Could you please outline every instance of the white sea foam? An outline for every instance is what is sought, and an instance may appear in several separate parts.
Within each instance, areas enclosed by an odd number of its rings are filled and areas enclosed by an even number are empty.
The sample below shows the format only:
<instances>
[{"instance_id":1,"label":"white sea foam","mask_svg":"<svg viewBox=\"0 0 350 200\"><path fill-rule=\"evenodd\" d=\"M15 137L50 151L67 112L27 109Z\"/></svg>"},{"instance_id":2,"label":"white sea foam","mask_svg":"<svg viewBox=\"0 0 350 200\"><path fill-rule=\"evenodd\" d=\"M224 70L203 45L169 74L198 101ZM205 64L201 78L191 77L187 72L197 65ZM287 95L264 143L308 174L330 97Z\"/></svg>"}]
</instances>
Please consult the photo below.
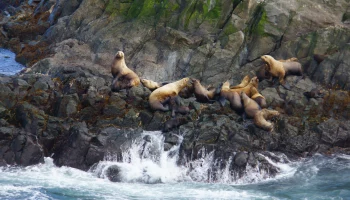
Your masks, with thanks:
<instances>
[{"instance_id":1,"label":"white sea foam","mask_svg":"<svg viewBox=\"0 0 350 200\"><path fill-rule=\"evenodd\" d=\"M16 62L15 59L16 54L8 50L0 48L0 74L9 75L13 75L17 73L25 67L21 64Z\"/></svg>"}]
</instances>

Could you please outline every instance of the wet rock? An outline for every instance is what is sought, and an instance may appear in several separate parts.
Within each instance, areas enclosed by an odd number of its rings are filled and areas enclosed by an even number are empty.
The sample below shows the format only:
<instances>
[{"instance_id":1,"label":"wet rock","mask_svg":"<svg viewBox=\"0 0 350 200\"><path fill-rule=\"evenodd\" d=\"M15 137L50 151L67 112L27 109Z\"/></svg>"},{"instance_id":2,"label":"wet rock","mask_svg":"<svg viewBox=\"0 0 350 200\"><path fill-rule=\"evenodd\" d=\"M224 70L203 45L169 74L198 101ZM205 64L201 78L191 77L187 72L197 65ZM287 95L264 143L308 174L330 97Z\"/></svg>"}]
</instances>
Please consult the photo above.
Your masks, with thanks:
<instances>
[{"instance_id":1,"label":"wet rock","mask_svg":"<svg viewBox=\"0 0 350 200\"><path fill-rule=\"evenodd\" d=\"M122 178L121 171L120 167L116 165L112 165L111 167L110 165L106 171L106 175L110 181L115 182L122 182Z\"/></svg>"},{"instance_id":2,"label":"wet rock","mask_svg":"<svg viewBox=\"0 0 350 200\"><path fill-rule=\"evenodd\" d=\"M248 153L244 152L240 152L236 154L234 158L234 164L238 166L238 167L242 167L246 165L248 160Z\"/></svg>"}]
</instances>

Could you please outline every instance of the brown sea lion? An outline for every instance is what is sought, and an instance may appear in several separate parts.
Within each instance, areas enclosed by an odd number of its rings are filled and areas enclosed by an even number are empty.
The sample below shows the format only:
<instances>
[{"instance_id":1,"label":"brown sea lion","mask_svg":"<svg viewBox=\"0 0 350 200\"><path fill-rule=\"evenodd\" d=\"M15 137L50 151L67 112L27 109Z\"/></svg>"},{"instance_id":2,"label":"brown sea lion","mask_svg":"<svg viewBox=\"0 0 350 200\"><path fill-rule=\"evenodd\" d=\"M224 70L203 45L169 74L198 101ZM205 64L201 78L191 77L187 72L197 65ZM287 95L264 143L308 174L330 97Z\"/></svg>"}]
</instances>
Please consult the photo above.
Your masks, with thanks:
<instances>
[{"instance_id":1,"label":"brown sea lion","mask_svg":"<svg viewBox=\"0 0 350 200\"><path fill-rule=\"evenodd\" d=\"M249 75L246 75L242 80L240 84L239 85L231 86L230 85L230 89L233 89L242 88L246 86L247 86L250 81L250 79Z\"/></svg>"},{"instance_id":2,"label":"brown sea lion","mask_svg":"<svg viewBox=\"0 0 350 200\"><path fill-rule=\"evenodd\" d=\"M273 131L274 126L273 123L272 123L266 120L270 120L274 117L276 117L280 115L281 114L277 111L275 110L261 109L254 117L254 124L259 127L263 129L264 130L269 131Z\"/></svg>"},{"instance_id":3,"label":"brown sea lion","mask_svg":"<svg viewBox=\"0 0 350 200\"><path fill-rule=\"evenodd\" d=\"M230 103L230 107L237 112L240 113L243 111L243 106L241 100L241 98L238 92L233 92L229 91L230 89L230 84L227 80L222 86L221 88L220 95L219 103L223 106L225 105L225 101L228 100Z\"/></svg>"},{"instance_id":4,"label":"brown sea lion","mask_svg":"<svg viewBox=\"0 0 350 200\"><path fill-rule=\"evenodd\" d=\"M197 101L202 103L206 103L211 102L213 101L214 97L217 93L216 90L217 92L216 88L212 87L208 90L208 89L201 85L200 81L197 79L193 79L194 94L196 98Z\"/></svg>"},{"instance_id":5,"label":"brown sea lion","mask_svg":"<svg viewBox=\"0 0 350 200\"><path fill-rule=\"evenodd\" d=\"M145 87L152 91L164 85L169 84L167 83L159 83L151 80L145 79L140 79L140 80L144 87Z\"/></svg>"},{"instance_id":6,"label":"brown sea lion","mask_svg":"<svg viewBox=\"0 0 350 200\"><path fill-rule=\"evenodd\" d=\"M170 83L158 88L151 93L149 97L149 101L150 107L154 110L170 111L169 110L169 105L167 105L171 98L177 96L180 91L184 88L186 87L190 87L192 84L189 78L188 79L187 77L182 79L175 82Z\"/></svg>"},{"instance_id":7,"label":"brown sea lion","mask_svg":"<svg viewBox=\"0 0 350 200\"><path fill-rule=\"evenodd\" d=\"M292 61L292 62L286 61L288 62L282 62L274 59L272 56L268 55L264 55L260 57L267 65L266 64L266 69L272 77L278 77L279 79L280 84L286 87L286 89L290 89L289 85L285 85L285 76L291 75L295 75L302 76L302 68L300 63Z\"/></svg>"},{"instance_id":8,"label":"brown sea lion","mask_svg":"<svg viewBox=\"0 0 350 200\"><path fill-rule=\"evenodd\" d=\"M116 90L117 91L121 89L125 89L130 88L134 86L138 86L140 84L140 80L137 74L127 67L126 63L125 62L124 54L122 51L118 51L115 56L113 62L111 66L111 72L114 78L112 86L112 90Z\"/></svg>"},{"instance_id":9,"label":"brown sea lion","mask_svg":"<svg viewBox=\"0 0 350 200\"><path fill-rule=\"evenodd\" d=\"M253 77L245 87L241 88L232 89L226 90L232 92L237 92L239 95L241 91L244 91L250 98L251 96L251 87L253 87L258 88L259 80L256 76L254 77Z\"/></svg>"},{"instance_id":10,"label":"brown sea lion","mask_svg":"<svg viewBox=\"0 0 350 200\"><path fill-rule=\"evenodd\" d=\"M267 106L266 100L264 96L260 94L256 88L255 87L251 87L251 96L252 94L251 98L258 103L261 108L266 108Z\"/></svg>"},{"instance_id":11,"label":"brown sea lion","mask_svg":"<svg viewBox=\"0 0 350 200\"><path fill-rule=\"evenodd\" d=\"M274 110L262 109L260 107L255 101L250 98L242 91L241 94L242 102L243 100L244 109L246 116L254 119L254 124L258 127L268 131L272 131L273 129L273 124L267 120L271 119L272 117L279 116L279 112Z\"/></svg>"},{"instance_id":12,"label":"brown sea lion","mask_svg":"<svg viewBox=\"0 0 350 200\"><path fill-rule=\"evenodd\" d=\"M281 59L277 61L284 62L298 62L298 58L294 57L290 58L286 60Z\"/></svg>"}]
</instances>

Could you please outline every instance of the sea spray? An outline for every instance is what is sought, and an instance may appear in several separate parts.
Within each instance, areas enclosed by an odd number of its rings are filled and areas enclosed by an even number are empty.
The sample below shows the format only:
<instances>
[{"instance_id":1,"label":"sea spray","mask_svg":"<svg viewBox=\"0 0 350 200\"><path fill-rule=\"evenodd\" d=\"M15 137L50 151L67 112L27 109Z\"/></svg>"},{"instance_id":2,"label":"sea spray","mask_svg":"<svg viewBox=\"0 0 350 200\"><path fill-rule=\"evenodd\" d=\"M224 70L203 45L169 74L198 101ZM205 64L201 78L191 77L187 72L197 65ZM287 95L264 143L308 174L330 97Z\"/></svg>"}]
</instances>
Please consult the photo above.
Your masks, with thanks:
<instances>
[{"instance_id":1,"label":"sea spray","mask_svg":"<svg viewBox=\"0 0 350 200\"><path fill-rule=\"evenodd\" d=\"M7 76L16 74L17 73L21 71L25 66L15 61L15 53L12 52L8 50L0 48L0 74L7 75Z\"/></svg>"},{"instance_id":2,"label":"sea spray","mask_svg":"<svg viewBox=\"0 0 350 200\"><path fill-rule=\"evenodd\" d=\"M198 153L199 157L180 166L178 164L180 148L183 139L181 135L177 135L178 140L176 144L172 146L169 150L164 150L164 135L159 131L144 131L139 138L136 138L129 147L123 147L122 159L117 160L116 156L112 155L106 156L105 160L100 162L91 168L89 171L99 178L108 179L115 182L126 182L133 183L137 182L146 183L170 183L192 181L210 183L235 184L243 184L260 182L267 179L274 177L273 173L270 173L269 168L265 168L267 164L274 167L282 174L288 173L290 175L295 172L288 168L289 161L284 154L277 155L273 154L274 159L279 158L280 162L276 162L264 155L259 154L260 158L264 160L264 164L258 160L253 164L248 163L240 169L232 169L235 152L226 160L224 159L215 159L215 151L208 152L205 148L200 149Z\"/></svg>"}]
</instances>

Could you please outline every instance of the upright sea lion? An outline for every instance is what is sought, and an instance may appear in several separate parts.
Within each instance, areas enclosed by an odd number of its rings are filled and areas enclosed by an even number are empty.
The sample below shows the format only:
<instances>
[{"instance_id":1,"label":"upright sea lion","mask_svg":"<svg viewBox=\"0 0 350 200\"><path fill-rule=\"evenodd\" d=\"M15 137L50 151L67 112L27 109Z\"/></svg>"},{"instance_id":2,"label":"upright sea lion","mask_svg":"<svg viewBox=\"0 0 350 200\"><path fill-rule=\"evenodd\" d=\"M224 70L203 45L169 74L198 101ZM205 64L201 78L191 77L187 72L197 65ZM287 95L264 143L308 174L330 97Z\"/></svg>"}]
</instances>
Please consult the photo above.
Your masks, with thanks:
<instances>
[{"instance_id":1,"label":"upright sea lion","mask_svg":"<svg viewBox=\"0 0 350 200\"><path fill-rule=\"evenodd\" d=\"M271 119L272 117L279 116L279 112L274 110L262 109L260 107L255 101L250 98L242 91L241 94L242 102L243 100L244 109L246 116L254 119L254 124L258 127L268 131L272 131L273 129L273 124L267 120Z\"/></svg>"},{"instance_id":2,"label":"upright sea lion","mask_svg":"<svg viewBox=\"0 0 350 200\"><path fill-rule=\"evenodd\" d=\"M230 84L227 80L226 82L222 84L222 87L220 92L220 96L219 103L223 106L225 105L225 101L228 100L230 103L231 108L237 112L240 113L243 111L243 106L242 104L240 94L239 96L238 92L233 92L229 91L230 89Z\"/></svg>"},{"instance_id":3,"label":"upright sea lion","mask_svg":"<svg viewBox=\"0 0 350 200\"><path fill-rule=\"evenodd\" d=\"M251 96L252 94L251 99L252 99L257 102L260 107L262 108L266 108L267 106L266 100L264 96L260 94L256 88L255 87L251 87Z\"/></svg>"},{"instance_id":4,"label":"upright sea lion","mask_svg":"<svg viewBox=\"0 0 350 200\"><path fill-rule=\"evenodd\" d=\"M117 90L123 89L130 88L134 86L138 86L140 84L140 80L137 74L127 67L127 66L125 62L124 54L122 51L118 51L115 56L113 62L111 66L111 72L114 78L112 86L112 90Z\"/></svg>"},{"instance_id":5,"label":"upright sea lion","mask_svg":"<svg viewBox=\"0 0 350 200\"><path fill-rule=\"evenodd\" d=\"M196 79L193 79L194 94L198 102L205 103L213 101L214 97L218 92L217 91L216 93L217 89L213 87L208 90L208 89L201 85L200 81Z\"/></svg>"},{"instance_id":6,"label":"upright sea lion","mask_svg":"<svg viewBox=\"0 0 350 200\"><path fill-rule=\"evenodd\" d=\"M140 80L144 87L145 87L152 91L164 85L169 84L167 83L159 83L151 80L145 79L140 79Z\"/></svg>"},{"instance_id":7,"label":"upright sea lion","mask_svg":"<svg viewBox=\"0 0 350 200\"><path fill-rule=\"evenodd\" d=\"M276 60L271 56L269 55L264 55L260 58L267 64L266 67L266 71L268 71L271 75L273 77L278 77L279 79L280 84L286 87L286 89L290 89L288 85L285 85L285 76L290 75L295 75L302 76L302 68L300 63L298 62L291 61L283 62Z\"/></svg>"},{"instance_id":8,"label":"upright sea lion","mask_svg":"<svg viewBox=\"0 0 350 200\"><path fill-rule=\"evenodd\" d=\"M246 75L242 80L240 84L235 86L230 86L230 89L233 89L242 88L246 86L247 86L250 81L250 79L249 75Z\"/></svg>"},{"instance_id":9,"label":"upright sea lion","mask_svg":"<svg viewBox=\"0 0 350 200\"><path fill-rule=\"evenodd\" d=\"M177 96L180 91L184 88L186 87L190 87L191 83L190 79L188 78L184 78L182 79L172 83L167 84L159 88L158 88L151 93L149 97L149 103L152 109L155 110L169 111L169 105L164 105L169 102L171 98Z\"/></svg>"}]
</instances>

